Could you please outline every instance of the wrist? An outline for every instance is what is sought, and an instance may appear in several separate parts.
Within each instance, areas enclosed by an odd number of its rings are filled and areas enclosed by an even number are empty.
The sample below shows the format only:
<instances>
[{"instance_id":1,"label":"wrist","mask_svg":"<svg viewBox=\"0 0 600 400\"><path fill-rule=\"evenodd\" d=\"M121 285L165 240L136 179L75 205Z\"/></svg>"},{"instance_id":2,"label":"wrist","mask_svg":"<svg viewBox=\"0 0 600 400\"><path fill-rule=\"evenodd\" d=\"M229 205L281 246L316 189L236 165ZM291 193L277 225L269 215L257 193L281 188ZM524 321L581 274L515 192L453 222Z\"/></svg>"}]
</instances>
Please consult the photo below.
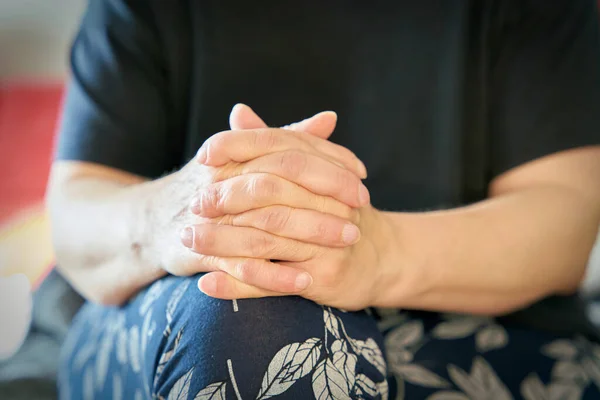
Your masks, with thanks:
<instances>
[{"instance_id":1,"label":"wrist","mask_svg":"<svg viewBox=\"0 0 600 400\"><path fill-rule=\"evenodd\" d=\"M436 274L431 273L427 260L422 256L428 253L421 250L421 246L414 245L415 234L411 230L410 218L412 214L397 212L379 212L381 222L379 246L378 246L380 278L379 277L378 294L375 306L384 307L413 307L414 304L418 304L418 299L431 291L434 285Z\"/></svg>"},{"instance_id":2,"label":"wrist","mask_svg":"<svg viewBox=\"0 0 600 400\"><path fill-rule=\"evenodd\" d=\"M194 178L193 169L186 165L182 169L164 177L143 184L141 200L138 204L134 204L135 226L136 231L132 238L131 249L136 251L142 265L146 266L151 273L163 268L171 257L172 248L179 245L179 231L185 223L184 219L188 217L188 208L191 197L195 191L191 189L194 184Z\"/></svg>"}]
</instances>

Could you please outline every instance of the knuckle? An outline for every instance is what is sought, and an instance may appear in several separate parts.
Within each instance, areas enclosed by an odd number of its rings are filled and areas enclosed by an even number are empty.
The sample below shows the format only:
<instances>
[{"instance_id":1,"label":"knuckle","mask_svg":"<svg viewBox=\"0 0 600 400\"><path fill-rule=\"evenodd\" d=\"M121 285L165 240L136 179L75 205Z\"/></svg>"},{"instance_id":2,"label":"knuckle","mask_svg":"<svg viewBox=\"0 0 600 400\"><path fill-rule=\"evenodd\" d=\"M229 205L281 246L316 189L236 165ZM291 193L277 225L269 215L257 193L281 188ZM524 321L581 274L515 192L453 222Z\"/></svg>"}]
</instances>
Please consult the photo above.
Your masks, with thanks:
<instances>
[{"instance_id":1,"label":"knuckle","mask_svg":"<svg viewBox=\"0 0 600 400\"><path fill-rule=\"evenodd\" d=\"M356 192L358 186L358 182L352 173L347 170L342 169L338 169L334 177L334 182L332 188L335 193Z\"/></svg>"},{"instance_id":2,"label":"knuckle","mask_svg":"<svg viewBox=\"0 0 600 400\"><path fill-rule=\"evenodd\" d=\"M325 221L320 221L315 224L313 232L313 236L312 239L314 240L321 241L332 236L331 234L332 230L329 224Z\"/></svg>"},{"instance_id":3,"label":"knuckle","mask_svg":"<svg viewBox=\"0 0 600 400\"><path fill-rule=\"evenodd\" d=\"M320 268L318 274L318 278L321 283L325 286L331 287L339 284L342 278L343 273L342 269L342 265L340 262L332 261L324 268Z\"/></svg>"},{"instance_id":4,"label":"knuckle","mask_svg":"<svg viewBox=\"0 0 600 400\"><path fill-rule=\"evenodd\" d=\"M200 197L201 199L201 209L206 211L209 210L219 210L222 203L224 195L222 190L221 185L214 184L210 184L204 188Z\"/></svg>"},{"instance_id":5,"label":"knuckle","mask_svg":"<svg viewBox=\"0 0 600 400\"><path fill-rule=\"evenodd\" d=\"M234 269L234 273L237 279L244 282L251 282L253 278L257 275L257 269L259 268L257 260L249 259L244 259L236 262Z\"/></svg>"},{"instance_id":6,"label":"knuckle","mask_svg":"<svg viewBox=\"0 0 600 400\"><path fill-rule=\"evenodd\" d=\"M278 137L273 130L256 130L252 136L252 144L255 148L267 150L272 150L277 146L278 142Z\"/></svg>"},{"instance_id":7,"label":"knuckle","mask_svg":"<svg viewBox=\"0 0 600 400\"><path fill-rule=\"evenodd\" d=\"M261 233L254 235L250 236L249 241L248 239L249 251L253 258L262 258L269 255L273 252L275 245L275 241L273 236L266 234Z\"/></svg>"},{"instance_id":8,"label":"knuckle","mask_svg":"<svg viewBox=\"0 0 600 400\"><path fill-rule=\"evenodd\" d=\"M284 174L284 176L295 179L302 175L306 169L308 161L306 154L302 152L296 151L286 151L281 153L279 162L280 162L279 168Z\"/></svg>"},{"instance_id":9,"label":"knuckle","mask_svg":"<svg viewBox=\"0 0 600 400\"><path fill-rule=\"evenodd\" d=\"M277 181L266 174L262 174L254 177L250 182L250 188L249 186L250 195L258 197L265 198L276 197L279 193L280 189Z\"/></svg>"},{"instance_id":10,"label":"knuckle","mask_svg":"<svg viewBox=\"0 0 600 400\"><path fill-rule=\"evenodd\" d=\"M218 265L218 261L217 257L210 255L202 255L204 254L200 255L199 256L197 260L196 271L207 271L215 269Z\"/></svg>"},{"instance_id":11,"label":"knuckle","mask_svg":"<svg viewBox=\"0 0 600 400\"><path fill-rule=\"evenodd\" d=\"M290 219L291 215L291 209L287 207L279 206L281 207L272 207L265 209L262 219L261 223L264 230L275 233L279 233L283 231L286 227Z\"/></svg>"},{"instance_id":12,"label":"knuckle","mask_svg":"<svg viewBox=\"0 0 600 400\"><path fill-rule=\"evenodd\" d=\"M338 270L337 269L332 267L322 269L319 273L319 280L321 284L327 287L329 287L333 286L338 282L339 282L338 274Z\"/></svg>"},{"instance_id":13,"label":"knuckle","mask_svg":"<svg viewBox=\"0 0 600 400\"><path fill-rule=\"evenodd\" d=\"M220 152L220 150L224 147L224 143L226 139L225 132L221 132L214 135L207 139L204 144L206 148L206 153L209 157L213 157Z\"/></svg>"},{"instance_id":14,"label":"knuckle","mask_svg":"<svg viewBox=\"0 0 600 400\"><path fill-rule=\"evenodd\" d=\"M211 250L215 247L216 239L216 232L207 225L202 225L195 228L194 243L194 249L198 252L204 254L210 254Z\"/></svg>"}]
</instances>

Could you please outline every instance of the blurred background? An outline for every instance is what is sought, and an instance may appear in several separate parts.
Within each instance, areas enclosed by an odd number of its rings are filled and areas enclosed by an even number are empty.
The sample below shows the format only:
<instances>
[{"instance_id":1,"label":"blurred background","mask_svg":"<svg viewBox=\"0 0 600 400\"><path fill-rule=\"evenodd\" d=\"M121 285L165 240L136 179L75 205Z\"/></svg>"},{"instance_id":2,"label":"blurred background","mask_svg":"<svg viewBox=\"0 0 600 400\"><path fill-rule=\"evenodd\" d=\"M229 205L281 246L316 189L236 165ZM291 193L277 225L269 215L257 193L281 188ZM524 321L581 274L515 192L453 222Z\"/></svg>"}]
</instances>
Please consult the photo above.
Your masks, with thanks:
<instances>
[{"instance_id":1,"label":"blurred background","mask_svg":"<svg viewBox=\"0 0 600 400\"><path fill-rule=\"evenodd\" d=\"M17 272L24 272L35 288L49 270L53 262L47 218L44 212L43 199L50 163L54 136L64 83L68 73L68 50L86 4L86 0L0 0L0 276L7 276Z\"/></svg>"}]
</instances>

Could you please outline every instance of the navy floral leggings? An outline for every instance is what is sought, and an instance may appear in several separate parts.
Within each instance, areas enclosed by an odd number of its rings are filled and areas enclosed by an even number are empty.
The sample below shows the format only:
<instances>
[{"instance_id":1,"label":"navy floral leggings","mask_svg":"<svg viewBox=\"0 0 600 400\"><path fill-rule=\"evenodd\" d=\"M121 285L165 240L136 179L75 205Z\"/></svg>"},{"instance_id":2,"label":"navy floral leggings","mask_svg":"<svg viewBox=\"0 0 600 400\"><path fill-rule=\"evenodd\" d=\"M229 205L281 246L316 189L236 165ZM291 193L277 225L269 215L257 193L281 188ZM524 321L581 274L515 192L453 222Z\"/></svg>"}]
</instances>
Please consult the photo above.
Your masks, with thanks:
<instances>
[{"instance_id":1,"label":"navy floral leggings","mask_svg":"<svg viewBox=\"0 0 600 400\"><path fill-rule=\"evenodd\" d=\"M60 399L213 399L406 399L452 400L483 399L600 399L600 346L581 337L565 337L502 325L490 318L383 310L349 312L322 306L298 297L288 297L226 301L208 298L195 287L198 276L187 278L169 276L156 282L122 308L86 304L77 315L62 351L59 383Z\"/></svg>"}]
</instances>

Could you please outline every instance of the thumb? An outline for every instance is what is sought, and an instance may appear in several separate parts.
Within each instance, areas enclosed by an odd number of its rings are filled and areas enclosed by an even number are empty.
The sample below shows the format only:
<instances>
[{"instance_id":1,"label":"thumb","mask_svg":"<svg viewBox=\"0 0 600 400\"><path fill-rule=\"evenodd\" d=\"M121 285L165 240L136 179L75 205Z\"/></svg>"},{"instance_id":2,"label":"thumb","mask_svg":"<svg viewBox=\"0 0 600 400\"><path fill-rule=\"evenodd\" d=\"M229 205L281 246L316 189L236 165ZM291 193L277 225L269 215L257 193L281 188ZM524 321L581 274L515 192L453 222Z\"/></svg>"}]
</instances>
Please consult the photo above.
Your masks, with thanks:
<instances>
[{"instance_id":1,"label":"thumb","mask_svg":"<svg viewBox=\"0 0 600 400\"><path fill-rule=\"evenodd\" d=\"M244 104L238 103L233 108L230 114L229 120L230 128L234 130L252 129L267 128L267 124L248 106Z\"/></svg>"},{"instance_id":2,"label":"thumb","mask_svg":"<svg viewBox=\"0 0 600 400\"><path fill-rule=\"evenodd\" d=\"M284 126L283 128L300 132L308 133L321 138L326 139L333 133L337 122L337 114L332 111L326 111L317 114L307 119ZM249 106L239 103L234 106L230 115L229 121L231 129L256 129L269 127Z\"/></svg>"},{"instance_id":3,"label":"thumb","mask_svg":"<svg viewBox=\"0 0 600 400\"><path fill-rule=\"evenodd\" d=\"M283 128L300 132L304 132L324 139L328 139L335 129L337 121L337 114L332 111L325 111L299 122L284 126Z\"/></svg>"}]
</instances>

